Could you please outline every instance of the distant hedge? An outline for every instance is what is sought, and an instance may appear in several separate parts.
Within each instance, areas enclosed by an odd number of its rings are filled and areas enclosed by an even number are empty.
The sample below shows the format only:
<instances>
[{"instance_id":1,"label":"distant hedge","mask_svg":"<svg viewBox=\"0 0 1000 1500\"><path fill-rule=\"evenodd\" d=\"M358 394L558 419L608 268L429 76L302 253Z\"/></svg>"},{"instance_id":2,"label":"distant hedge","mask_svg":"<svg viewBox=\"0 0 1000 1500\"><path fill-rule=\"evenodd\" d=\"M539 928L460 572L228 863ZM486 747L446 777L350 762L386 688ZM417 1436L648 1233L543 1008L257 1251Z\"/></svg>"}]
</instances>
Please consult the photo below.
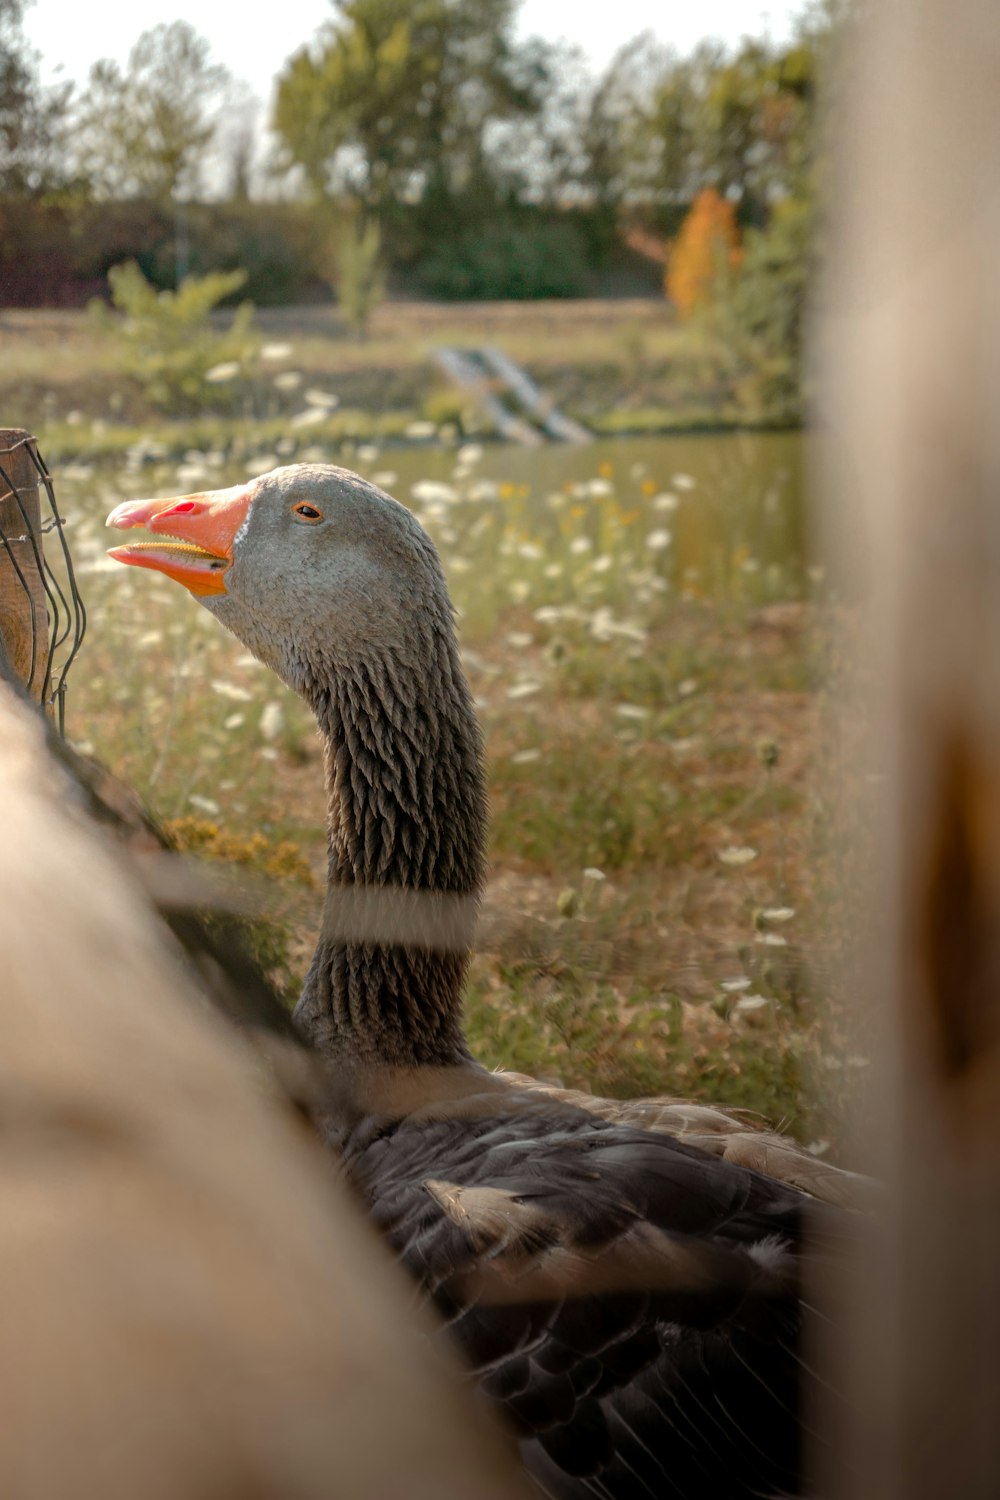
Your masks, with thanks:
<instances>
[{"instance_id":1,"label":"distant hedge","mask_svg":"<svg viewBox=\"0 0 1000 1500\"><path fill-rule=\"evenodd\" d=\"M94 296L107 296L107 270L122 261L135 260L152 284L168 289L175 285L177 227L173 215L148 202L136 201L109 204L0 202L0 306L83 306ZM320 230L314 212L299 204L250 203L189 205L184 208L180 228L187 270L200 275L213 270L246 270L247 281L242 294L260 306L330 300L331 292L314 272Z\"/></svg>"},{"instance_id":2,"label":"distant hedge","mask_svg":"<svg viewBox=\"0 0 1000 1500\"><path fill-rule=\"evenodd\" d=\"M196 274L243 269L248 276L241 295L259 306L330 302L333 291L317 270L324 262L330 221L306 204L261 202L186 205L178 223L169 211L142 200L102 204L69 200L60 202L0 201L0 306L84 306L94 297L108 296L107 273L111 266L133 259L155 287L175 287L179 232L185 271ZM470 223L470 214L436 215L429 226L419 219L390 224L382 237L391 291L448 300L507 299L657 293L660 269L635 257L588 213L522 209Z\"/></svg>"},{"instance_id":3,"label":"distant hedge","mask_svg":"<svg viewBox=\"0 0 1000 1500\"><path fill-rule=\"evenodd\" d=\"M584 241L572 224L517 222L512 221L468 229L418 262L416 272L421 290L432 297L448 300L519 300L583 296L592 280L592 268L587 263Z\"/></svg>"}]
</instances>

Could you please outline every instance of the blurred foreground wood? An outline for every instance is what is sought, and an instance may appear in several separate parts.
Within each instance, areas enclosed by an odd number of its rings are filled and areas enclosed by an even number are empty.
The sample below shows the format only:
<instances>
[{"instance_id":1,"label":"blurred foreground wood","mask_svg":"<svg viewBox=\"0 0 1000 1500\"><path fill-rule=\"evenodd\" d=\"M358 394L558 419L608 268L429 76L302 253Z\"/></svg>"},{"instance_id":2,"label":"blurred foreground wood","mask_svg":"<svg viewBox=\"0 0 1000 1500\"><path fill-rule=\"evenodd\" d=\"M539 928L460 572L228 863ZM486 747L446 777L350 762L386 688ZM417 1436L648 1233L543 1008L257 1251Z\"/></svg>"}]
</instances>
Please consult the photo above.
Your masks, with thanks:
<instances>
[{"instance_id":1,"label":"blurred foreground wood","mask_svg":"<svg viewBox=\"0 0 1000 1500\"><path fill-rule=\"evenodd\" d=\"M48 641L45 595L36 549L41 547L38 473L31 456L35 449L34 440L25 429L0 428L0 539L0 563L0 642L18 678L37 697L43 690Z\"/></svg>"},{"instance_id":2,"label":"blurred foreground wood","mask_svg":"<svg viewBox=\"0 0 1000 1500\"><path fill-rule=\"evenodd\" d=\"M67 787L45 751L40 720L0 681L0 1494L7 1500L337 1500L509 1500L520 1491L506 1446L438 1363L402 1278L351 1203L341 1200L315 1147L268 1091L250 1052L187 988L150 914L114 857L70 806Z\"/></svg>"},{"instance_id":3,"label":"blurred foreground wood","mask_svg":"<svg viewBox=\"0 0 1000 1500\"><path fill-rule=\"evenodd\" d=\"M878 869L867 1005L887 1007L890 1042L873 1085L880 1115L871 1164L890 1184L887 1218L857 1270L856 1311L846 1382L857 1407L843 1434L843 1467L827 1488L840 1499L935 1500L948 1494L972 1500L1000 1495L1000 298L996 289L1000 233L1000 32L994 0L887 0L873 6L847 62L848 96L837 101L841 137L825 333L827 419L839 451L827 473L827 518L871 585L870 641L877 685L869 705L885 779L882 825L873 831Z\"/></svg>"}]
</instances>

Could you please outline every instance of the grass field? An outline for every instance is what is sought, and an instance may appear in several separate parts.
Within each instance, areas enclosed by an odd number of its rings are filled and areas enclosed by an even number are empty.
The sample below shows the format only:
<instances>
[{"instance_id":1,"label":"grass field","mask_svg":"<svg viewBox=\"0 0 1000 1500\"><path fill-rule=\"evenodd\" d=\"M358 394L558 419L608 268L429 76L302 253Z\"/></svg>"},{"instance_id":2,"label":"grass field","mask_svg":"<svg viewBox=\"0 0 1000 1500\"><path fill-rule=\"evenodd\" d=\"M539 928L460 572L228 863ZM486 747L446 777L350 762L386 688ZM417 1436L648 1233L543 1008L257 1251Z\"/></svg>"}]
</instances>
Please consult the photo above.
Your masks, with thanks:
<instances>
[{"instance_id":1,"label":"grass field","mask_svg":"<svg viewBox=\"0 0 1000 1500\"><path fill-rule=\"evenodd\" d=\"M742 554L723 602L671 581L672 528L703 499L695 489L604 461L591 477L530 500L517 483L482 483L479 451L455 449L450 481L414 485L408 499L440 546L460 620L465 660L488 740L492 810L491 878L469 990L469 1030L481 1058L610 1094L677 1093L749 1108L825 1147L866 1059L846 1041L831 975L850 939L849 901L828 838L838 748L825 711L830 661L830 610ZM306 710L179 588L152 575L129 573L104 559L103 513L120 497L232 482L204 476L212 456L188 453L184 463L109 474L67 467L61 490L91 615L90 635L70 691L69 732L136 786L185 848L264 874L274 892L268 959L293 999L318 925L325 863L320 746ZM352 461L382 481L386 457L370 448Z\"/></svg>"},{"instance_id":2,"label":"grass field","mask_svg":"<svg viewBox=\"0 0 1000 1500\"><path fill-rule=\"evenodd\" d=\"M265 353L251 382L217 389L218 413L207 407L198 421L162 424L161 439L177 457L191 447L213 447L233 430L244 435L270 425L274 442L301 407L303 390L333 383L340 403L328 426L328 436L376 440L399 438L414 421L454 422L469 436L478 433L482 420L467 397L447 384L431 357L435 346L500 343L508 355L528 368L556 404L600 432L657 431L717 424L735 418L702 335L680 327L665 299L613 301L473 304L385 303L374 313L369 338L359 343L332 307L259 310L255 322ZM108 331L82 311L5 309L0 314L0 411L9 425L28 426L42 438L52 458L122 453L155 417L139 386L120 372L121 347Z\"/></svg>"}]
</instances>

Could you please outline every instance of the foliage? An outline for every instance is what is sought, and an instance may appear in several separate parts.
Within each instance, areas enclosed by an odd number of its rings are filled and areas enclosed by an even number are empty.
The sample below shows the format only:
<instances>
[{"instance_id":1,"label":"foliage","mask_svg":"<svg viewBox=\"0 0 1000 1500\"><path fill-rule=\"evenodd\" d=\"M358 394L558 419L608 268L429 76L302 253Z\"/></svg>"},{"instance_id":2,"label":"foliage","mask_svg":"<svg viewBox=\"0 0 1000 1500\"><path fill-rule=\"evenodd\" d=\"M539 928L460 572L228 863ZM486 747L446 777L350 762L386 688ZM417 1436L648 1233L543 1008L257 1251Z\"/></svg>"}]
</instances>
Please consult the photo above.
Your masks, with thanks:
<instances>
[{"instance_id":1,"label":"foliage","mask_svg":"<svg viewBox=\"0 0 1000 1500\"><path fill-rule=\"evenodd\" d=\"M788 199L776 205L767 229L747 231L744 257L737 271L724 282L720 295L704 311L705 322L718 339L741 412L750 420L780 423L797 422L803 417L802 366L804 324L815 253L815 204L809 199Z\"/></svg>"},{"instance_id":2,"label":"foliage","mask_svg":"<svg viewBox=\"0 0 1000 1500\"><path fill-rule=\"evenodd\" d=\"M485 300L551 298L580 296L586 286L588 270L581 237L571 224L543 223L528 225L508 219L477 230L467 229L455 240L422 259L417 268L421 286L429 295L452 300Z\"/></svg>"},{"instance_id":3,"label":"foliage","mask_svg":"<svg viewBox=\"0 0 1000 1500\"><path fill-rule=\"evenodd\" d=\"M682 317L688 317L699 307L712 301L719 285L740 259L734 203L721 197L714 188L706 188L699 193L683 223L669 259L666 277L666 288Z\"/></svg>"},{"instance_id":4,"label":"foliage","mask_svg":"<svg viewBox=\"0 0 1000 1500\"><path fill-rule=\"evenodd\" d=\"M65 171L60 159L70 88L44 89L38 80L36 56L23 37L21 29L25 0L0 0L0 197L17 197L61 186L65 180Z\"/></svg>"},{"instance_id":5,"label":"foliage","mask_svg":"<svg viewBox=\"0 0 1000 1500\"><path fill-rule=\"evenodd\" d=\"M160 24L143 33L132 48L124 71L111 59L102 59L91 68L88 84L77 110L77 148L81 166L97 195L107 198L139 195L163 202L197 194L216 129L213 113L229 76L226 69L212 60L209 44L186 20Z\"/></svg>"},{"instance_id":6,"label":"foliage","mask_svg":"<svg viewBox=\"0 0 1000 1500\"><path fill-rule=\"evenodd\" d=\"M339 0L336 19L315 49L302 49L291 58L279 79L273 124L284 146L287 163L301 168L315 193L323 197L346 191L382 217L428 193L460 194L489 175L486 130L493 122L537 112L548 74L539 49L517 48L512 39L515 5L511 0Z\"/></svg>"},{"instance_id":7,"label":"foliage","mask_svg":"<svg viewBox=\"0 0 1000 1500\"><path fill-rule=\"evenodd\" d=\"M156 291L133 261L109 270L112 301L123 317L115 320L102 303L92 303L93 316L100 324L113 329L119 342L121 367L140 384L150 403L163 412L191 412L224 399L219 393L235 389L228 380L218 385L207 379L211 371L232 365L234 376L252 360L257 350L257 337L251 330L253 307L246 302L237 309L227 330L218 331L209 318L214 307L245 285L244 271L186 277L177 291Z\"/></svg>"},{"instance_id":8,"label":"foliage","mask_svg":"<svg viewBox=\"0 0 1000 1500\"><path fill-rule=\"evenodd\" d=\"M333 237L331 277L339 305L348 323L359 339L364 339L371 315L383 298L385 287L385 275L381 257L381 236L377 223L358 216L340 224Z\"/></svg>"}]
</instances>

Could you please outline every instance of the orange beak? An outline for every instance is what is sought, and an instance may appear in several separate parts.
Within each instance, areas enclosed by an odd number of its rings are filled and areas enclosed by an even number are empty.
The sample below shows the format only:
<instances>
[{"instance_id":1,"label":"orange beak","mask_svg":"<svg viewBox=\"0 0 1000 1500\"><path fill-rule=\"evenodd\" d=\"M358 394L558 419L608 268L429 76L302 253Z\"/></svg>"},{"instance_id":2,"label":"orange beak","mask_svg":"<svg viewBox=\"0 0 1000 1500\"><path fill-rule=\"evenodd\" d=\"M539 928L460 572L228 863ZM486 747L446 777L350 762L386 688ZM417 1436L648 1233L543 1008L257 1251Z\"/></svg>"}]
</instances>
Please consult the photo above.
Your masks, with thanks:
<instances>
[{"instance_id":1,"label":"orange beak","mask_svg":"<svg viewBox=\"0 0 1000 1500\"><path fill-rule=\"evenodd\" d=\"M226 594L224 575L233 560L233 546L239 530L246 520L253 495L251 486L243 485L224 490L156 500L125 501L109 514L106 525L122 529L142 527L158 536L177 540L140 541L109 549L110 556L125 564L157 570L188 588L196 596Z\"/></svg>"}]
</instances>

